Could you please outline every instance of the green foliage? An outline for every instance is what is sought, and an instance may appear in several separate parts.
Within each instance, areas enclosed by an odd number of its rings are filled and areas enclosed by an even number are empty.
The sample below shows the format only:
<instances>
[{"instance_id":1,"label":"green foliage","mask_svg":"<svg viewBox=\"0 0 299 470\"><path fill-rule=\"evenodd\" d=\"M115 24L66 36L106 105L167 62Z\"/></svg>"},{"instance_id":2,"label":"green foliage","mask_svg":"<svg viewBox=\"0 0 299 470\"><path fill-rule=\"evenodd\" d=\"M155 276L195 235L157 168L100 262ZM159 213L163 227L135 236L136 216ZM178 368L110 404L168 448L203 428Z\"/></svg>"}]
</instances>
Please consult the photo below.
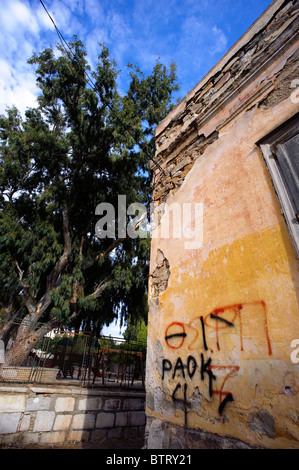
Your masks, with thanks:
<instances>
[{"instance_id":1,"label":"green foliage","mask_svg":"<svg viewBox=\"0 0 299 470\"><path fill-rule=\"evenodd\" d=\"M137 318L133 318L132 320L131 316L128 321L126 330L124 334L124 338L128 341L135 341L145 343L147 342L147 325L144 319Z\"/></svg>"},{"instance_id":2,"label":"green foliage","mask_svg":"<svg viewBox=\"0 0 299 470\"><path fill-rule=\"evenodd\" d=\"M95 235L95 207L102 202L110 202L116 207L118 195L126 195L128 205L134 202L150 203L150 177L148 169L149 158L154 158L154 128L170 110L172 93L177 89L175 67L172 63L169 69L158 62L149 76L145 76L138 68L131 66L131 81L128 92L123 97L118 93L116 83L118 71L106 47L101 46L95 71L88 66L84 44L75 38L71 45L72 55L59 48L59 55L49 48L28 60L36 69L36 80L40 90L38 109L28 109L23 119L15 108L8 109L6 115L0 116L0 306L14 305L9 314L29 315L36 320L44 322L51 321L100 331L103 325L112 321L120 313L125 320L129 315L146 318L148 264L150 239L128 238L111 249L111 244L116 241L107 238L99 240Z\"/></svg>"}]
</instances>

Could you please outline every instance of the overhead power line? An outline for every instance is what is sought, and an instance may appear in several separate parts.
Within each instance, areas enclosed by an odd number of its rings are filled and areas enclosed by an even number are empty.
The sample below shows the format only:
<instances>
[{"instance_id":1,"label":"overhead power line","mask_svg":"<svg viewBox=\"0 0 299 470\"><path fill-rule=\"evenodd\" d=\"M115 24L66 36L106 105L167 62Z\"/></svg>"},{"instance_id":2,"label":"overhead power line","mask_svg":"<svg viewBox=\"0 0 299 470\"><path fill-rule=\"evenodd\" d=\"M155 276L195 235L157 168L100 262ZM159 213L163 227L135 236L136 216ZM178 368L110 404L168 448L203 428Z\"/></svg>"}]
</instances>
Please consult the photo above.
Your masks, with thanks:
<instances>
[{"instance_id":1,"label":"overhead power line","mask_svg":"<svg viewBox=\"0 0 299 470\"><path fill-rule=\"evenodd\" d=\"M144 153L156 166L160 170L164 176L166 176L165 172L159 163L157 162L148 154L146 149L142 148L142 144L138 143L133 135L130 130L126 128L121 118L119 117L106 98L99 93L95 85L86 70L84 71L87 81L91 87L93 91L97 94L102 102L108 107L110 111L113 115L118 121L121 126L133 139L136 145L139 145L144 152ZM64 50L67 55L71 54L71 59L75 59L72 49L61 33L56 24L54 20L47 9L42 0L40 2L52 23L58 36L62 46Z\"/></svg>"}]
</instances>

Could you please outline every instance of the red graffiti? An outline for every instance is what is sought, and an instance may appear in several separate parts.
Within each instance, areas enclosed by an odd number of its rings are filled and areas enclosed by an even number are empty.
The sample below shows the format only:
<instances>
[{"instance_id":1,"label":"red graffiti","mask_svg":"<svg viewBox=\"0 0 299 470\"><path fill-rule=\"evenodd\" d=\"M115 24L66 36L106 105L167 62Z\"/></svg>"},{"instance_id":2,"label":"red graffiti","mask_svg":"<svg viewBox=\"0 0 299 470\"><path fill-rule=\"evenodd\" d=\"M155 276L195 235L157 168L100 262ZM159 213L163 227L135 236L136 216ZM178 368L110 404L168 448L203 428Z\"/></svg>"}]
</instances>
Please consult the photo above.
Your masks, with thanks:
<instances>
[{"instance_id":1,"label":"red graffiti","mask_svg":"<svg viewBox=\"0 0 299 470\"><path fill-rule=\"evenodd\" d=\"M242 333L243 329L242 320L242 311L245 306L261 306L263 311L264 323L264 327L266 339L268 350L268 354L272 356L272 351L271 344L269 336L267 320L267 314L265 301L261 300L262 301L248 302L239 304L235 304L215 309L207 315L204 319L205 325L215 330L216 332L216 341L217 349L220 350L219 341L219 330L235 326L234 325L237 319L239 323L240 339L240 350L244 352L243 341L243 337ZM215 320L215 323L209 322L208 324L208 319L212 319ZM228 319L226 315L227 315L228 313Z\"/></svg>"},{"instance_id":2,"label":"red graffiti","mask_svg":"<svg viewBox=\"0 0 299 470\"><path fill-rule=\"evenodd\" d=\"M201 331L204 349L208 350L206 335L206 329L210 328L216 331L216 344L217 350L220 350L219 336L219 332L225 329L234 328L238 322L240 341L240 350L244 352L243 337L244 307L249 306L258 307L262 307L263 325L265 333L265 338L267 346L268 354L272 356L272 348L268 329L266 303L262 300L259 301L239 303L216 308L205 316L206 317L200 316L195 317L186 325L194 333L188 346L188 350L192 350L196 349L195 344ZM166 328L165 335L165 339L168 346L173 349L178 349L182 347L187 336L184 323L180 322L173 322ZM200 328L193 325L199 323L200 321ZM176 341L177 337L181 339L179 343ZM179 326L179 332L176 327L176 326Z\"/></svg>"},{"instance_id":3,"label":"red graffiti","mask_svg":"<svg viewBox=\"0 0 299 470\"><path fill-rule=\"evenodd\" d=\"M228 401L233 401L233 397L231 393L229 391L225 391L223 388L228 379L236 375L238 372L240 368L239 366L231 365L210 365L209 368L211 370L215 369L217 370L228 369L228 373L225 376L223 380L219 390L217 388L212 391L213 395L219 395L219 407L218 409L220 414L221 414L225 406Z\"/></svg>"}]
</instances>

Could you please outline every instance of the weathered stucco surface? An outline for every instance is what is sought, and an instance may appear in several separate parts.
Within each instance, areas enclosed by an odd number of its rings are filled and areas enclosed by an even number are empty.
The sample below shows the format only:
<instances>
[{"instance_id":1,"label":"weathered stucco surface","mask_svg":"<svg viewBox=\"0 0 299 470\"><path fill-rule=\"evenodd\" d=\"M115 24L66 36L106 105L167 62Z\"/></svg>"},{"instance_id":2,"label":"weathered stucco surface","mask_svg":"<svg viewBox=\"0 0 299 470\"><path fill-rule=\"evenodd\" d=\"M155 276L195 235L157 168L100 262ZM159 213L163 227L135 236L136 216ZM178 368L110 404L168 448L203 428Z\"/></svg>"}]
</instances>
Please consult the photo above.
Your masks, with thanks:
<instances>
[{"instance_id":1,"label":"weathered stucco surface","mask_svg":"<svg viewBox=\"0 0 299 470\"><path fill-rule=\"evenodd\" d=\"M148 448L236 447L299 448L299 365L290 360L292 339L299 338L299 285L298 262L266 164L257 142L299 111L298 100L294 99L293 79L298 77L298 1L289 2L275 1L249 31L162 123L157 130L157 159L165 172L156 170L153 195L157 204L203 203L203 242L200 248L186 249L185 238L158 236L165 222L163 216L152 238L150 280L150 305L147 368L147 444ZM193 215L191 227L197 226Z\"/></svg>"}]
</instances>

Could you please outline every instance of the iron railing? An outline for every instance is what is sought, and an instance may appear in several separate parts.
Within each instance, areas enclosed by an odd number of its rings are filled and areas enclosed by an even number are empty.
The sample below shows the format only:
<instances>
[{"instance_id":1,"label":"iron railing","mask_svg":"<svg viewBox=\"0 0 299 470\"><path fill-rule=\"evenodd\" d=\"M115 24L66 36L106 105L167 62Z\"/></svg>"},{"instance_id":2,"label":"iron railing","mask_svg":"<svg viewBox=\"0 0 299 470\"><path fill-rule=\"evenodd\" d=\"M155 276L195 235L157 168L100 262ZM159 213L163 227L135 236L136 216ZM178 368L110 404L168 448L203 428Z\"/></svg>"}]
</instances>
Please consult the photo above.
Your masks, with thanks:
<instances>
[{"instance_id":1,"label":"iron railing","mask_svg":"<svg viewBox=\"0 0 299 470\"><path fill-rule=\"evenodd\" d=\"M118 337L105 336L101 335L97 337L92 332L80 331L70 331L66 330L45 335L36 347L30 353L22 365L18 367L9 366L5 362L5 353L4 357L4 363L0 364L0 382L33 383L70 383L88 387L115 387L144 389L145 375L146 343Z\"/></svg>"}]
</instances>

